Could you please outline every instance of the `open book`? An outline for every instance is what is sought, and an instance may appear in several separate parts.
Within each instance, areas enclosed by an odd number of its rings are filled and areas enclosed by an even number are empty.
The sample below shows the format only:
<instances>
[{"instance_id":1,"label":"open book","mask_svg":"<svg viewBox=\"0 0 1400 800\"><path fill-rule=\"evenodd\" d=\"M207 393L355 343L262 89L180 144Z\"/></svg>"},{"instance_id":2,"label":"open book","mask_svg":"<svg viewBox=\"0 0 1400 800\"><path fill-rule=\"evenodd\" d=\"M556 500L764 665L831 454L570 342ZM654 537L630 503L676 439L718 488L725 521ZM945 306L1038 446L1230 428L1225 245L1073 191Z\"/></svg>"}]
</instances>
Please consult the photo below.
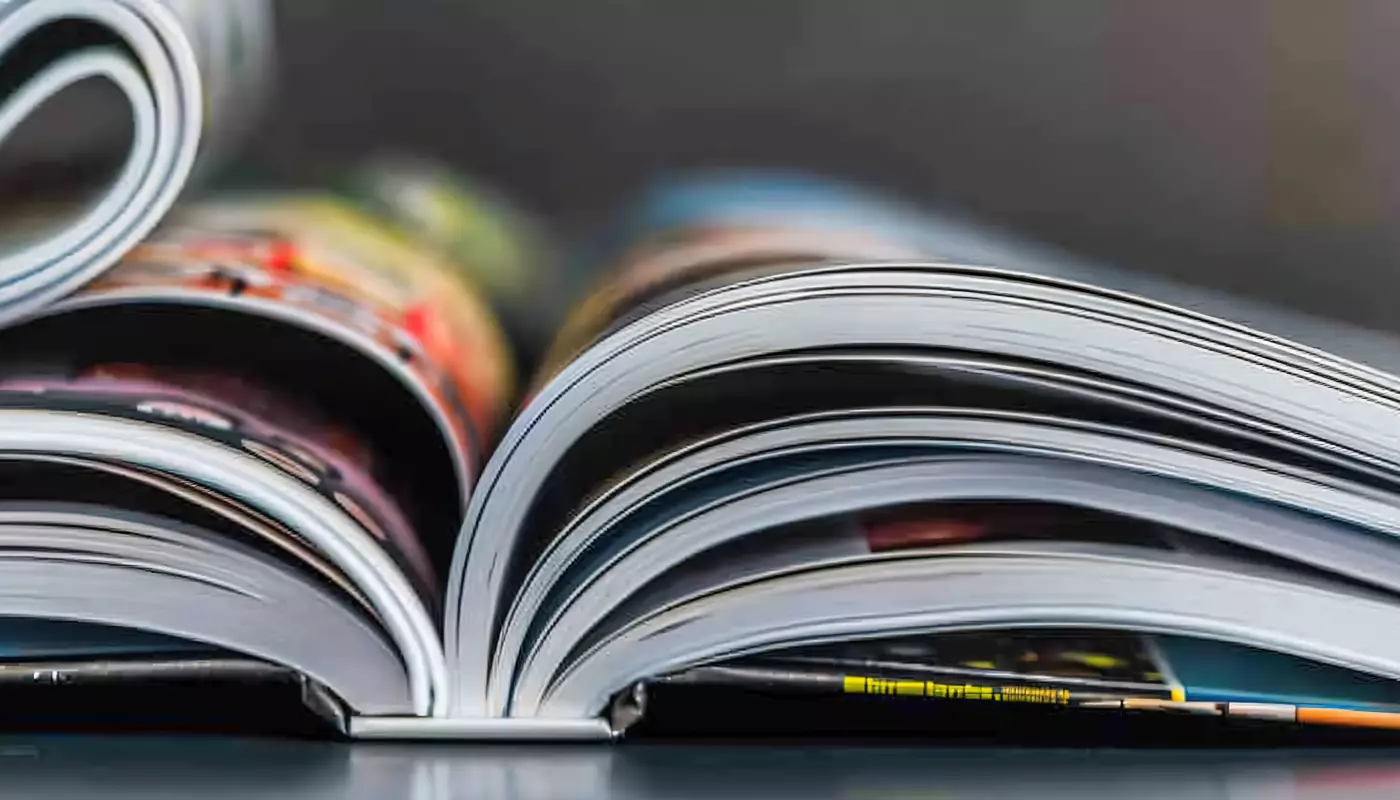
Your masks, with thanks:
<instances>
[{"instance_id":1,"label":"open book","mask_svg":"<svg viewBox=\"0 0 1400 800\"><path fill-rule=\"evenodd\" d=\"M578 260L606 268L599 284L557 321L544 300L558 292L533 223L481 191L413 162L384 162L329 192L228 196L183 206L147 237L192 167L201 81L240 94L221 67L197 70L198 52L230 53L199 20L243 6L119 2L29 2L0 6L0 42L40 42L42 63L0 107L0 137L73 76L101 70L144 115L119 178L76 218L25 205L0 214L17 235L0 264L7 328L0 332L0 668L0 683L294 676L309 703L357 737L608 738L646 713L648 686L706 684L948 700L1161 709L1395 728L1400 715L1400 648L1381 633L1400 624L1400 381L1396 342L1368 332L1082 264L1059 253L820 180L755 173L702 178L661 188ZM92 51L86 32L44 25L77 13L122 33L126 48ZM522 364L510 346L545 328L557 329L539 364Z\"/></svg>"},{"instance_id":2,"label":"open book","mask_svg":"<svg viewBox=\"0 0 1400 800\"><path fill-rule=\"evenodd\" d=\"M615 265L568 317L517 404L506 340L492 312L535 314L519 290L546 291L527 221L431 169L389 162L357 173L339 193L230 196L187 205L102 277L0 334L0 601L14 658L84 680L96 658L108 674L285 669L354 737L608 737L645 713L647 685L712 683L792 690L1233 713L1385 726L1400 718L1400 649L1377 634L1400 621L1396 481L1399 385L1381 359L1393 348L1375 335L1088 268L947 218L930 218L841 186L790 176L735 173L663 187L588 256Z\"/></svg>"}]
</instances>

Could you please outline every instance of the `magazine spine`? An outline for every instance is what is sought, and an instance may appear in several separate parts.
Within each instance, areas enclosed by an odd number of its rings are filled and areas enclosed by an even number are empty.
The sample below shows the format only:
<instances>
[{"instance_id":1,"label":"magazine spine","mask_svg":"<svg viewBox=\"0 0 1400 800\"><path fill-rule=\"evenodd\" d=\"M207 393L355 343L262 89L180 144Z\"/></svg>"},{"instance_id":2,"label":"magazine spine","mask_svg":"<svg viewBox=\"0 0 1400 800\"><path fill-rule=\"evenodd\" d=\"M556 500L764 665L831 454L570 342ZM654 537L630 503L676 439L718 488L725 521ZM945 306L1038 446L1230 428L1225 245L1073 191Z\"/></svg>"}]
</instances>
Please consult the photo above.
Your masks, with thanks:
<instances>
[{"instance_id":1,"label":"magazine spine","mask_svg":"<svg viewBox=\"0 0 1400 800\"><path fill-rule=\"evenodd\" d=\"M597 718L570 719L509 718L372 717L363 716L350 718L349 732L351 739L368 740L447 740L470 741L609 741L616 737L615 732L605 720Z\"/></svg>"}]
</instances>

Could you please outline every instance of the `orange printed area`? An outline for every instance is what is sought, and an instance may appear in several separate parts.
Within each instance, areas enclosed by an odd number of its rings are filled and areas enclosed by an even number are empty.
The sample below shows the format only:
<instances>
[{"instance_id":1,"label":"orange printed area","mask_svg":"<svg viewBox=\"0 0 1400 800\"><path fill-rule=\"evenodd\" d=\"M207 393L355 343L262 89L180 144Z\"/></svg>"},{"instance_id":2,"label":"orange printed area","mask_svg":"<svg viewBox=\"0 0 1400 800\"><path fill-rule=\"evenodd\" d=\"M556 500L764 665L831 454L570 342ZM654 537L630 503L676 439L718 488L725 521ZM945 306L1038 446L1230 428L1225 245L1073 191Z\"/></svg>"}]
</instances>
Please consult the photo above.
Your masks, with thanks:
<instances>
[{"instance_id":1,"label":"orange printed area","mask_svg":"<svg viewBox=\"0 0 1400 800\"><path fill-rule=\"evenodd\" d=\"M1306 724L1314 724L1334 726L1400 730L1400 713L1328 708L1319 708L1299 707L1297 711L1297 721Z\"/></svg>"},{"instance_id":2,"label":"orange printed area","mask_svg":"<svg viewBox=\"0 0 1400 800\"><path fill-rule=\"evenodd\" d=\"M295 311L371 339L395 356L426 390L452 425L456 448L478 462L477 439L489 440L502 421L515 386L506 342L489 309L453 265L382 228L369 218L328 197L276 197L202 204L180 213L149 242L137 248L115 269L84 290L88 293L149 289L246 297L282 304Z\"/></svg>"}]
</instances>

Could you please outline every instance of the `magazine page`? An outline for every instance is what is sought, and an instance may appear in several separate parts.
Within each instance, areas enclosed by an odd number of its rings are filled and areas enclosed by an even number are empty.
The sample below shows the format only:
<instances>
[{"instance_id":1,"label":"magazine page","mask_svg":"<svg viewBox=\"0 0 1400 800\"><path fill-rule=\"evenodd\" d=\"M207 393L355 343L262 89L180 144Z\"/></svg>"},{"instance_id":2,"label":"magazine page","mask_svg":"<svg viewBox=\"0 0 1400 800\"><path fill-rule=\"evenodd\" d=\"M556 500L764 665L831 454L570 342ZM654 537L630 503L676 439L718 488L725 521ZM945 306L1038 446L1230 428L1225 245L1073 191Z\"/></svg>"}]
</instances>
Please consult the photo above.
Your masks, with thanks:
<instances>
[{"instance_id":1,"label":"magazine page","mask_svg":"<svg viewBox=\"0 0 1400 800\"><path fill-rule=\"evenodd\" d=\"M542 383L592 342L631 319L712 288L769 274L795 271L823 264L930 262L993 268L1085 285L1097 291L1125 293L1153 304L1165 304L1337 354L1375 368L1397 371L1394 338L1335 320L1326 320L1146 275L1110 268L953 214L923 209L881 192L820 177L780 171L736 170L701 173L658 185L640 198L609 239L591 257L604 268L598 283L566 319L537 379Z\"/></svg>"},{"instance_id":2,"label":"magazine page","mask_svg":"<svg viewBox=\"0 0 1400 800\"><path fill-rule=\"evenodd\" d=\"M171 472L162 471L131 462L56 453L18 453L0 458L0 473L4 478L3 502L8 510L40 516L40 512L90 519L92 525L127 514L172 520L215 536L228 538L295 568L339 594L372 617L376 614L373 605L340 565L331 560L305 536L233 495Z\"/></svg>"},{"instance_id":3,"label":"magazine page","mask_svg":"<svg viewBox=\"0 0 1400 800\"><path fill-rule=\"evenodd\" d=\"M390 622L356 577L312 543L310 529L297 528L308 536L266 536L267 528L244 528L240 520L222 515L219 502L166 490L179 483L180 463L166 464L171 473L139 476L117 466L120 456L55 458L47 453L6 452L0 469L0 566L6 610L30 626L3 631L26 649L6 655L8 684L46 664L55 682L160 678L213 654L272 665L307 675L360 713L404 713L412 709L409 677ZM174 450L189 433L130 420L117 424L130 439L126 459L140 463L142 442ZM43 420L115 418L89 409L82 414L32 407L0 410L9 422L43 427Z\"/></svg>"},{"instance_id":4,"label":"magazine page","mask_svg":"<svg viewBox=\"0 0 1400 800\"><path fill-rule=\"evenodd\" d=\"M304 536L295 517L276 514L268 496L228 492L238 481L209 480L209 472L165 464L154 479L166 490L181 491L295 555L343 592L360 593L409 655L415 713L438 714L448 695L438 637L446 568L477 471L515 402L514 360L491 306L499 305L514 326L534 311L528 296L541 278L537 228L493 193L418 161L389 160L369 163L326 191L270 191L221 196L183 206L111 271L0 335L6 355L0 362L0 410L131 420L177 430L256 461L257 468L294 481L357 532L352 550L377 549L394 576L358 574L318 533ZM109 467L139 475L152 465L117 455ZM411 602L392 585L411 586Z\"/></svg>"},{"instance_id":5,"label":"magazine page","mask_svg":"<svg viewBox=\"0 0 1400 800\"><path fill-rule=\"evenodd\" d=\"M821 516L818 500L808 504L814 515L783 523L763 522L762 495L730 496L728 520L723 507L680 515L688 518L681 527L657 521L664 534L649 542L604 546L612 552L614 574L597 574L570 582L554 593L553 604L541 608L514 670L497 672L492 682L508 703L513 694L533 695L545 681L570 669L570 662L629 627L678 605L783 573L805 572L882 557L963 552L959 546L1004 544L1013 548L1030 541L1090 549L1103 544L1105 554L1124 547L1169 550L1178 547L1167 526L1067 503L1006 500L968 500L953 494L937 502L891 505L879 486L857 471L829 469L827 486L791 486L793 499L801 495L825 500L842 484L871 500L858 511ZM946 474L976 475L975 464L947 464ZM940 481L930 472L923 481L932 498ZM783 484L780 474L767 476L777 487ZM705 528L727 531L719 536L702 533ZM685 557L675 557L676 548L687 548ZM899 457L890 454L890 465L901 463ZM606 602L596 602L599 594L610 596ZM625 574L628 589L617 582ZM593 562L608 558L598 553Z\"/></svg>"},{"instance_id":6,"label":"magazine page","mask_svg":"<svg viewBox=\"0 0 1400 800\"><path fill-rule=\"evenodd\" d=\"M950 366L903 371L923 378L914 402L985 409L985 402L950 386L956 362L984 360L987 374L1041 374L1045 385L1021 393L1019 410L1030 410L1053 393L1086 401L1046 427L1064 434L1055 459L1082 461L1101 409L1157 451L1154 455L1104 451L1090 457L1097 463L1200 482L1166 462L1209 450L1212 464L1248 464L1250 492L1261 498L1389 532L1386 514L1356 516L1367 504L1393 505L1393 417L1400 384L1372 369L1199 313L1089 284L1089 272L1070 275L1047 253L1044 270L1009 243L1000 261L1002 241L840 185L788 176L740 175L662 189L601 252L600 263L617 265L565 325L520 414L485 470L451 574L448 601L449 652L460 660L460 696L469 704L503 652L480 653L483 638L497 648L517 591L569 518L647 458L658 459L698 438L760 421L771 408L782 414L823 410L819 399L802 408L800 399L827 397L836 409L851 391L836 365L888 358L891 365L924 357ZM791 405L768 406L768 387L785 383L759 379L778 362L792 362ZM987 428L956 446L1005 450L1010 431ZM1340 491L1323 511L1314 492L1281 476L1297 470L1306 482L1332 485ZM682 396L719 386L721 376L735 377L738 390L687 406ZM504 690L496 685L466 714L500 709Z\"/></svg>"},{"instance_id":7,"label":"magazine page","mask_svg":"<svg viewBox=\"0 0 1400 800\"><path fill-rule=\"evenodd\" d=\"M926 502L942 523L872 527L871 546L895 546L901 541L953 541L960 531L978 531L954 515L961 504L976 502L985 524L1006 515L1022 523L1020 538L1080 541L1094 533L1141 529L1147 521L1194 533L1193 553L1216 541L1225 556L1261 560L1279 559L1392 591L1400 586L1400 554L1389 539L1388 502L1373 506L1376 517L1358 517L1366 490L1354 484L1327 498L1319 491L1331 478L1265 461L1246 467L1244 454L1220 450L1198 452L1185 440L1136 440L1128 431L1042 415L986 410L905 407L803 415L729 431L667 453L612 486L566 524L534 566L511 605L497 644L490 684L492 703L506 703L514 680L545 652L560 660L601 617L625 607L648 612L645 587L652 580L669 592L682 583L676 572L711 548L768 535L768 528L826 514ZM1048 502L1070 506L1056 518L1026 514L1027 507ZM1121 463L1142 464L1142 469L1122 469Z\"/></svg>"},{"instance_id":8,"label":"magazine page","mask_svg":"<svg viewBox=\"0 0 1400 800\"><path fill-rule=\"evenodd\" d=\"M536 378L537 384L546 380L607 331L660 306L720 285L774 272L800 269L818 264L921 260L930 256L915 214L878 197L826 181L778 174L738 172L661 186L639 199L633 215L624 217L614 235L619 243L593 255L605 268L596 286L569 312Z\"/></svg>"},{"instance_id":9,"label":"magazine page","mask_svg":"<svg viewBox=\"0 0 1400 800\"><path fill-rule=\"evenodd\" d=\"M90 364L14 367L0 381L0 416L5 417L4 463L25 471L25 480L4 482L1 561L11 592L26 592L27 581L46 581L62 590L41 592L16 612L43 618L72 618L149 630L201 642L289 667L323 683L360 714L432 714L447 695L437 627L442 581L372 445L301 399L241 375L128 361ZM90 606L92 592L123 598L124 603ZM80 582L66 572L91 573ZM35 559L34 547L52 553Z\"/></svg>"},{"instance_id":10,"label":"magazine page","mask_svg":"<svg viewBox=\"0 0 1400 800\"><path fill-rule=\"evenodd\" d=\"M1154 548L1027 541L946 546L927 553L854 562L758 578L714 594L688 599L626 627L580 653L556 673L529 673L515 697L516 713L569 716L601 711L614 693L646 677L755 652L856 637L865 638L927 631L1012 627L1025 624L1150 630L1197 638L1220 639L1342 666L1388 680L1398 675L1394 649L1377 642L1364 628L1395 614L1386 594L1359 590L1341 582L1237 559L1206 558ZM1213 599L1208 614L1197 601L1204 593Z\"/></svg>"},{"instance_id":11,"label":"magazine page","mask_svg":"<svg viewBox=\"0 0 1400 800\"><path fill-rule=\"evenodd\" d=\"M398 500L443 575L474 480L515 399L514 358L491 304L504 298L507 312L525 309L524 290L539 288L534 233L503 200L415 163L409 170L390 162L372 162L348 175L340 192L273 191L218 197L185 205L110 272L0 336L9 354L0 363L22 368L27 360L88 367L127 361L200 373L223 371L304 398L366 442L381 461L378 476Z\"/></svg>"},{"instance_id":12,"label":"magazine page","mask_svg":"<svg viewBox=\"0 0 1400 800\"><path fill-rule=\"evenodd\" d=\"M900 702L955 701L1026 703L1090 709L1206 714L1292 722L1386 728L1400 724L1400 689L1393 680L1230 642L1109 630L1014 629L1015 609L1007 607L1002 629L967 633L930 633L899 638L851 639L724 660L656 678L663 685L743 687L753 691L890 696ZM702 553L659 578L648 579L631 569L637 593L595 624L586 639L567 648L583 661L625 629L687 605L697 608L728 591L754 589L784 573L797 575L871 559L1011 555L1028 542L1042 542L1070 557L1076 551L1113 559L1122 547L1174 552L1194 558L1231 560L1247 570L1301 570L1295 579L1305 584L1319 580L1311 568L1326 559L1283 560L1238 546L1229 547L1182 529L1069 506L997 501L931 503L888 507L785 525ZM543 676L567 676L569 663L549 660L520 687L526 697L538 696ZM644 715L646 692L629 694L643 704L631 716ZM1130 606L1139 600L1126 593L1113 605ZM848 627L845 637L864 632Z\"/></svg>"},{"instance_id":13,"label":"magazine page","mask_svg":"<svg viewBox=\"0 0 1400 800\"><path fill-rule=\"evenodd\" d=\"M437 609L441 585L423 547L395 499L383 489L374 474L375 454L350 432L274 390L232 375L188 372L130 363L93 365L67 372L0 378L0 408L103 415L176 428L257 458L259 462L293 477L335 505L382 546L417 589L426 606Z\"/></svg>"},{"instance_id":14,"label":"magazine page","mask_svg":"<svg viewBox=\"0 0 1400 800\"><path fill-rule=\"evenodd\" d=\"M181 208L153 238L134 249L114 270L86 288L72 301L77 306L158 299L196 304L220 304L337 333L372 356L389 361L428 398L462 464L479 465L483 449L502 422L514 393L513 368L507 342L465 267L407 239L333 195L270 195L243 199L214 199Z\"/></svg>"}]
</instances>

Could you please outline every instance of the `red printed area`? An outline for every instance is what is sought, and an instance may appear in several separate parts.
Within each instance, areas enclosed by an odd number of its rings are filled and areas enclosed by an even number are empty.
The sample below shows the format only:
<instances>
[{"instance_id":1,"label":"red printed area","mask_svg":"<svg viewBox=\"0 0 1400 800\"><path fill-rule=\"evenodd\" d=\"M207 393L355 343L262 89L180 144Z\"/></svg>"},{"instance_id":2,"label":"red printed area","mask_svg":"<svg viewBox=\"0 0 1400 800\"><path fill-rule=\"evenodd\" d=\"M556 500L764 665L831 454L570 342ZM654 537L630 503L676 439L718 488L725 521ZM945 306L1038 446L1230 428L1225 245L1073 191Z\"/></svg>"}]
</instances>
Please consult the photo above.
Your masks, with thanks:
<instances>
[{"instance_id":1,"label":"red printed area","mask_svg":"<svg viewBox=\"0 0 1400 800\"><path fill-rule=\"evenodd\" d=\"M1165 529L1143 521L1082 508L1045 503L1010 502L956 502L896 507L863 513L858 520L869 547L875 552L943 546L985 541L1032 540L1092 541L1163 547Z\"/></svg>"}]
</instances>

